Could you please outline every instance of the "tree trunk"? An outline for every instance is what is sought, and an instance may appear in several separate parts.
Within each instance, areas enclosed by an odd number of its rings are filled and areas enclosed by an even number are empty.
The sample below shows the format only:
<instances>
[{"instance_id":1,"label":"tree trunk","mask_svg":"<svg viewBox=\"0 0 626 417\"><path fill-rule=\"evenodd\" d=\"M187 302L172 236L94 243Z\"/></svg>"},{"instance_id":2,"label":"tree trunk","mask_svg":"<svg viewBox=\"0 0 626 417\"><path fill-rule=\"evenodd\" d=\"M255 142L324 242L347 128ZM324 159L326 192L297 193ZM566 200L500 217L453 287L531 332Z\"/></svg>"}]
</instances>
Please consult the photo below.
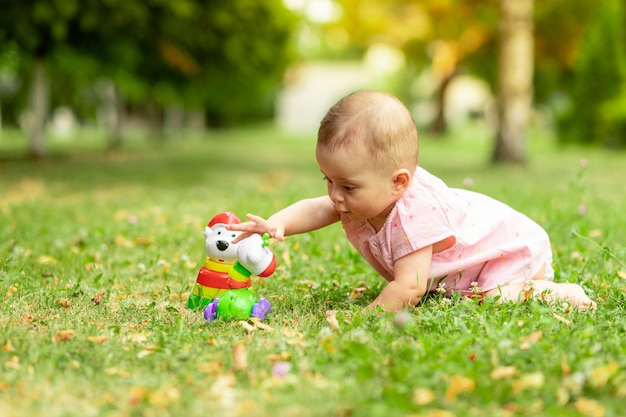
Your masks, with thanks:
<instances>
[{"instance_id":1,"label":"tree trunk","mask_svg":"<svg viewBox=\"0 0 626 417\"><path fill-rule=\"evenodd\" d=\"M500 36L499 81L497 94L498 112L498 128L493 156L493 162L507 162L522 163L526 161L525 143L527 126L532 103L533 53L533 0L500 0L501 17Z\"/></svg>"},{"instance_id":2,"label":"tree trunk","mask_svg":"<svg viewBox=\"0 0 626 417\"><path fill-rule=\"evenodd\" d=\"M49 86L46 71L45 61L42 59L36 59L34 65L32 83L30 89L30 111L32 116L30 130L30 154L37 158L45 157L48 153L45 144L45 130L49 108Z\"/></svg>"},{"instance_id":3,"label":"tree trunk","mask_svg":"<svg viewBox=\"0 0 626 417\"><path fill-rule=\"evenodd\" d=\"M444 77L439 87L437 94L437 112L436 117L430 129L431 133L438 135L442 135L446 133L447 129L446 114L445 107L446 109L446 96L448 88L450 84L456 73L455 71Z\"/></svg>"}]
</instances>

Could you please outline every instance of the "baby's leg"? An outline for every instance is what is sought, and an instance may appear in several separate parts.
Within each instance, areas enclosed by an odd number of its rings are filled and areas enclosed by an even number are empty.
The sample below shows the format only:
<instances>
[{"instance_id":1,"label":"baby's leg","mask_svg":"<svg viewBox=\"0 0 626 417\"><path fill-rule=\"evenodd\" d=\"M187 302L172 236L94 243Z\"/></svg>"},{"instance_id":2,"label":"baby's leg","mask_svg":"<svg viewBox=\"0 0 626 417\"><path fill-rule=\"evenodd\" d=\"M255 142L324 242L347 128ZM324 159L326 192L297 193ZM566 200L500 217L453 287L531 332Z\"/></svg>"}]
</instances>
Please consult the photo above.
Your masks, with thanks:
<instances>
[{"instance_id":1,"label":"baby's leg","mask_svg":"<svg viewBox=\"0 0 626 417\"><path fill-rule=\"evenodd\" d=\"M493 289L485 292L485 296L500 296L500 301L512 301L519 302L531 299L538 299L553 302L563 301L564 300L580 310L585 310L589 308L597 308L596 303L588 297L580 285L567 283L558 283L539 279L541 280L532 280L522 284L512 284Z\"/></svg>"}]
</instances>

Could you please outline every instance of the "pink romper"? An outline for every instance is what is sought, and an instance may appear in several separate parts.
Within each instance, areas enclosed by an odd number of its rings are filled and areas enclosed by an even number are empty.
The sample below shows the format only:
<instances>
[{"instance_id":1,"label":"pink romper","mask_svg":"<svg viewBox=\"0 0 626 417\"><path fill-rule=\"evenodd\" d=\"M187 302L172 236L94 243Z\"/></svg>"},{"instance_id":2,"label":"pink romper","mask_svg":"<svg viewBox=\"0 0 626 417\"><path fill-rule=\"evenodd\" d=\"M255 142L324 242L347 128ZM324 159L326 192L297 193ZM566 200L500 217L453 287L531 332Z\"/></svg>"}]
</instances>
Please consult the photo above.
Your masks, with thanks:
<instances>
[{"instance_id":1,"label":"pink romper","mask_svg":"<svg viewBox=\"0 0 626 417\"><path fill-rule=\"evenodd\" d=\"M554 272L551 266L552 254L548 235L540 226L526 216L504 204L484 195L466 190L448 188L445 183L422 168L418 167L411 185L394 206L382 228L377 233L369 222L354 222L345 213L340 216L346 236L362 256L388 281L394 280L394 261L419 249L453 236L457 239L453 246L432 256L429 274L428 291L434 291L442 281L448 294L455 292L467 293L475 281L483 291L514 283L523 283L531 279L546 265L545 279L553 279Z\"/></svg>"}]
</instances>

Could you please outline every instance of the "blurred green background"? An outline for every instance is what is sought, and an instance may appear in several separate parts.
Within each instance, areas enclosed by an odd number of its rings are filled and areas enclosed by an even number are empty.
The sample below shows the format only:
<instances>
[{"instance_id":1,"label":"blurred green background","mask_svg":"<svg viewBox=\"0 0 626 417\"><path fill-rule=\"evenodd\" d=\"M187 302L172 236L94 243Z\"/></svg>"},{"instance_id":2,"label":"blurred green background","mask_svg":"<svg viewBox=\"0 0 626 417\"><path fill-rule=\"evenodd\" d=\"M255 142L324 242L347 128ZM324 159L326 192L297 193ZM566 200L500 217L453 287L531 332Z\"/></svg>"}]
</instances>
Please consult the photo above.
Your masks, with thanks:
<instances>
[{"instance_id":1,"label":"blurred green background","mask_svg":"<svg viewBox=\"0 0 626 417\"><path fill-rule=\"evenodd\" d=\"M148 0L137 2L118 0L3 0L0 20L0 150L45 157L56 141L96 135L106 138L105 147L118 148L138 134L157 143L212 129L268 123L283 131L314 134L317 122L332 103L354 89L376 88L396 94L410 107L421 130L436 135L479 121L493 131L492 160L523 162L528 159L525 143L527 128L547 129L559 143L581 143L614 148L626 146L626 32L626 15L622 0L598 0L591 8L584 0L381 0L230 0ZM499 152L498 141L511 144L509 152ZM522 108L521 116L509 116Z\"/></svg>"}]
</instances>

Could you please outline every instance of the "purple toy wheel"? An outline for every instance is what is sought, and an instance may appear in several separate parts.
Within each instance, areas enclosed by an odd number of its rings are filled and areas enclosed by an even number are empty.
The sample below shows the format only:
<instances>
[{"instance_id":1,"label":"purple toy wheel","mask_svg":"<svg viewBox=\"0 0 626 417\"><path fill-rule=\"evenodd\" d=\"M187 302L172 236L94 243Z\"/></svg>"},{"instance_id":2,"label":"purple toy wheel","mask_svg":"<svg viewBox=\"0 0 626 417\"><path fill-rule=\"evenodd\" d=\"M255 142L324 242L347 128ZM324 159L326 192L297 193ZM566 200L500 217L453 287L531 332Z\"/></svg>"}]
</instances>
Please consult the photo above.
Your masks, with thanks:
<instances>
[{"instance_id":1,"label":"purple toy wheel","mask_svg":"<svg viewBox=\"0 0 626 417\"><path fill-rule=\"evenodd\" d=\"M261 307L259 303L255 303L252 308L252 310L251 317L260 319L262 321L265 319L266 315L265 310Z\"/></svg>"},{"instance_id":2,"label":"purple toy wheel","mask_svg":"<svg viewBox=\"0 0 626 417\"><path fill-rule=\"evenodd\" d=\"M217 317L217 305L219 301L219 297L216 297L212 302L208 304L204 311L204 316L207 321L214 321Z\"/></svg>"},{"instance_id":3,"label":"purple toy wheel","mask_svg":"<svg viewBox=\"0 0 626 417\"><path fill-rule=\"evenodd\" d=\"M269 301L265 298L261 298L258 303L265 312L267 314L271 313L271 305Z\"/></svg>"},{"instance_id":4,"label":"purple toy wheel","mask_svg":"<svg viewBox=\"0 0 626 417\"><path fill-rule=\"evenodd\" d=\"M266 298L261 298L258 303L253 304L252 312L251 317L259 318L262 322L265 318L271 311L271 306L269 302Z\"/></svg>"}]
</instances>

